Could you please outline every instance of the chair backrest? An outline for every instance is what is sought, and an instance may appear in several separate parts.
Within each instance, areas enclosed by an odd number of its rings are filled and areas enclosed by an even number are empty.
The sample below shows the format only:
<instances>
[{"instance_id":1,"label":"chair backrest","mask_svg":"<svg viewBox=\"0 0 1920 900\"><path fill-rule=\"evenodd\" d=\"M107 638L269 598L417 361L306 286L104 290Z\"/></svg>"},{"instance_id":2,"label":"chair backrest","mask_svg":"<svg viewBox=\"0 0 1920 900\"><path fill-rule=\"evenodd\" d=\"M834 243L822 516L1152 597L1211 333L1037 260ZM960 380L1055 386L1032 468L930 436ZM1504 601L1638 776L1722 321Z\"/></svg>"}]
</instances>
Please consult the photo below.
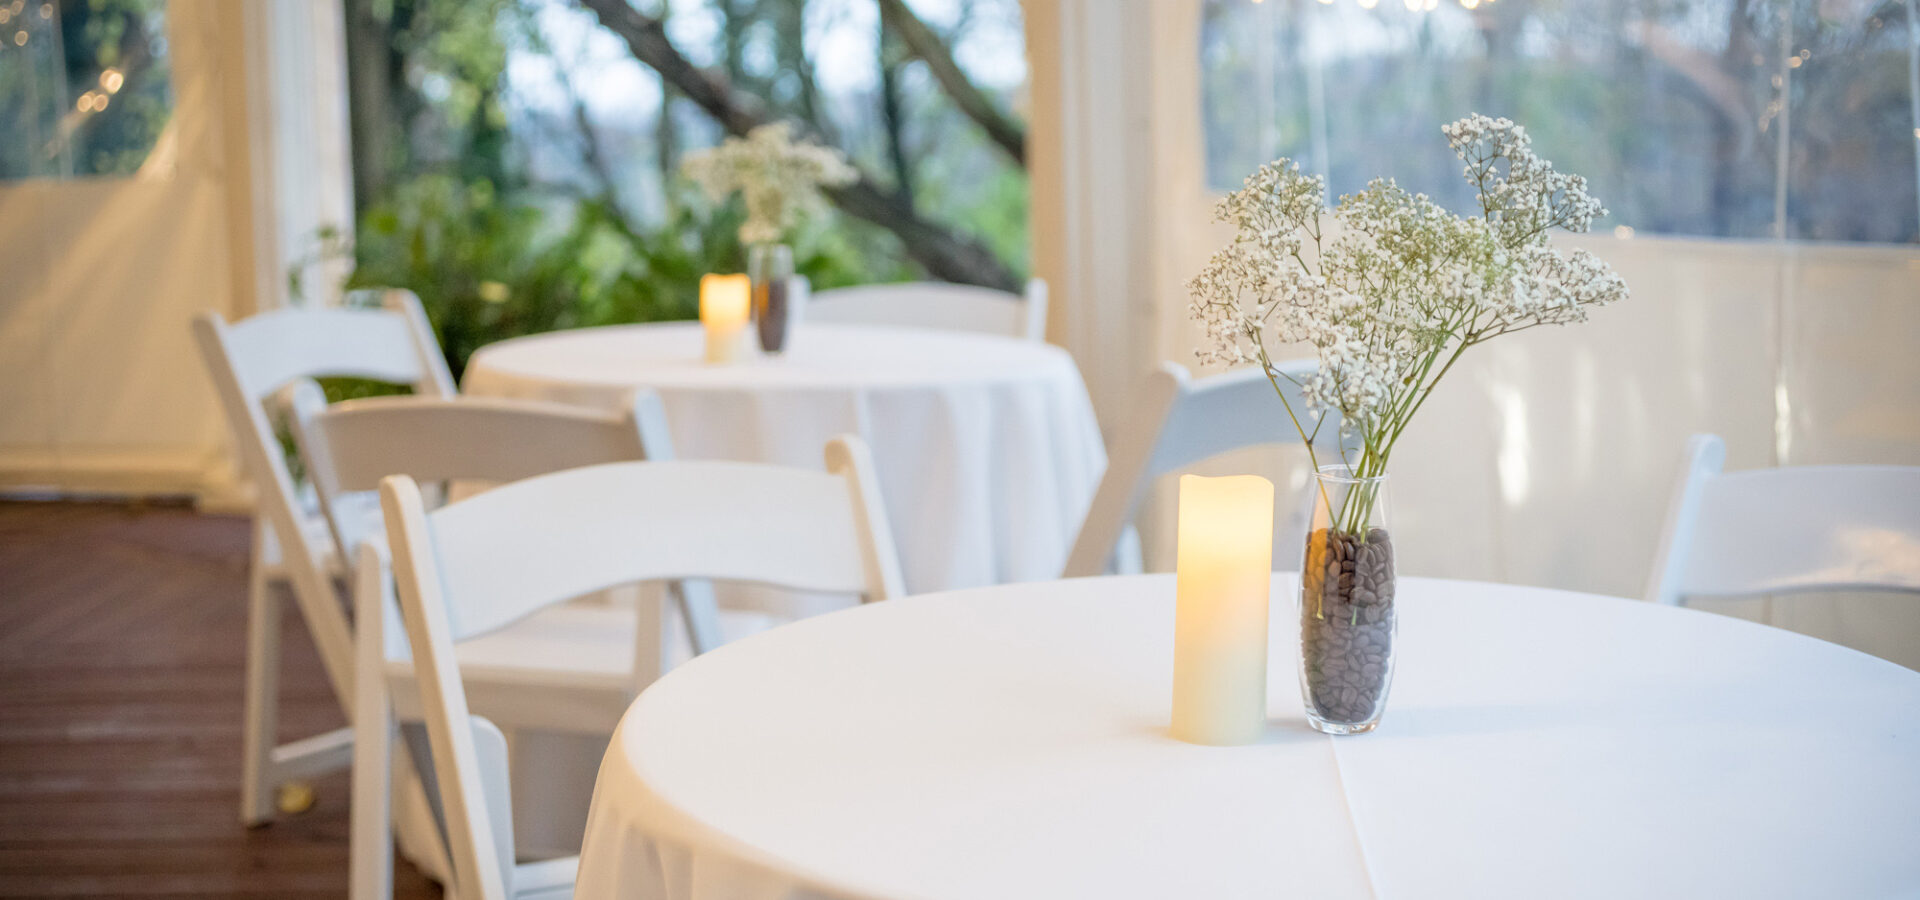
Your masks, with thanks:
<instances>
[{"instance_id":1,"label":"chair backrest","mask_svg":"<svg viewBox=\"0 0 1920 900\"><path fill-rule=\"evenodd\" d=\"M1272 444L1299 444L1300 436L1275 390L1281 391L1295 414L1305 417L1307 406L1295 381L1315 372L1317 363L1307 360L1279 364L1272 378L1257 366L1194 380L1184 367L1168 361L1149 376L1114 443L1107 468L1066 562L1063 578L1105 574L1124 538L1131 544L1130 525L1148 487L1155 478L1238 448ZM1339 458L1339 422L1337 412L1315 422L1300 420L1323 463ZM1138 569L1137 546L1121 551L1121 570Z\"/></svg>"},{"instance_id":2,"label":"chair backrest","mask_svg":"<svg viewBox=\"0 0 1920 900\"><path fill-rule=\"evenodd\" d=\"M901 593L898 566L865 444L843 436L827 446L827 472L737 462L693 461L614 463L536 476L428 512L415 481L400 475L382 480L381 495L395 574L443 801L458 890L465 897L505 897L494 829L453 645L499 628L567 598L632 582L690 578L745 581L809 591L859 593L872 602Z\"/></svg>"},{"instance_id":3,"label":"chair backrest","mask_svg":"<svg viewBox=\"0 0 1920 900\"><path fill-rule=\"evenodd\" d=\"M813 292L803 315L811 322L886 324L968 331L1040 340L1044 339L1048 299L1047 284L1037 277L1028 281L1023 296L978 286L931 282L868 285Z\"/></svg>"},{"instance_id":4,"label":"chair backrest","mask_svg":"<svg viewBox=\"0 0 1920 900\"><path fill-rule=\"evenodd\" d=\"M343 557L366 535L352 533L353 522L337 512L337 501L347 493L376 490L381 478L402 473L420 482L464 481L506 483L552 472L609 462L672 459L673 453L662 404L652 391L636 391L621 416L551 403L493 398L379 397L327 405L316 384L308 380L296 386L292 405L295 438Z\"/></svg>"},{"instance_id":5,"label":"chair backrest","mask_svg":"<svg viewBox=\"0 0 1920 900\"><path fill-rule=\"evenodd\" d=\"M1690 596L1733 597L1827 591L1883 591L1920 592L1920 466L1797 466L1724 473L1725 444L1715 435L1695 435L1688 441L1685 463L1673 494L1646 594L1648 601L1675 604Z\"/></svg>"},{"instance_id":6,"label":"chair backrest","mask_svg":"<svg viewBox=\"0 0 1920 900\"><path fill-rule=\"evenodd\" d=\"M409 385L421 396L452 396L454 384L419 302L409 291L385 291L380 309L285 309L261 313L231 325L217 312L201 313L192 324L196 339L236 441L243 468L254 483L261 512L277 541L297 599L338 696L351 698L352 646L346 618L322 559L308 547L300 524L305 517L267 406L278 392L298 379L337 376L362 377Z\"/></svg>"}]
</instances>

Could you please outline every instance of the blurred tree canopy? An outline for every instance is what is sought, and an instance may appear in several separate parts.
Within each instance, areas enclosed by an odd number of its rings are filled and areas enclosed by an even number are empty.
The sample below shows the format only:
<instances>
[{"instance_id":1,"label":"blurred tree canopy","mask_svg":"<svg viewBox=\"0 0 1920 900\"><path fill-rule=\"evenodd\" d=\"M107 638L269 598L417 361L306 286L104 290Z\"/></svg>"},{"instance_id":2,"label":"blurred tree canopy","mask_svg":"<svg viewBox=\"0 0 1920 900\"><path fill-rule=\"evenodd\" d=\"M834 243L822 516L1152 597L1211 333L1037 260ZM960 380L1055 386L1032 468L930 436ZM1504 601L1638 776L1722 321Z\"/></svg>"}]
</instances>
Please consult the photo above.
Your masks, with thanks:
<instances>
[{"instance_id":1,"label":"blurred tree canopy","mask_svg":"<svg viewBox=\"0 0 1920 900\"><path fill-rule=\"evenodd\" d=\"M395 285L420 293L457 373L474 348L500 338L557 328L694 316L700 274L743 269L737 200L715 207L680 180L680 155L774 118L790 120L810 139L842 149L862 173L859 183L831 194L839 214L807 222L791 236L798 268L820 287L926 277L1015 288L1026 266L1025 129L1011 110L1024 80L1017 0L954 0L927 17L902 0L718 0L631 5L625 0L345 0L357 223L351 243L322 235L322 252L352 252L356 268L346 287Z\"/></svg>"},{"instance_id":2,"label":"blurred tree canopy","mask_svg":"<svg viewBox=\"0 0 1920 900\"><path fill-rule=\"evenodd\" d=\"M1607 223L1659 234L1909 243L1920 239L1915 152L1920 126L1920 25L1908 0L1472 0L1446 0L1418 13L1395 1L1372 5L1310 0L1206 0L1201 45L1209 182L1230 187L1256 166L1283 154L1328 177L1332 193L1357 191L1372 177L1390 176L1455 208L1470 204L1472 193L1438 127L1470 112L1507 116L1527 127L1541 153L1567 171L1585 175L1613 213Z\"/></svg>"}]
</instances>

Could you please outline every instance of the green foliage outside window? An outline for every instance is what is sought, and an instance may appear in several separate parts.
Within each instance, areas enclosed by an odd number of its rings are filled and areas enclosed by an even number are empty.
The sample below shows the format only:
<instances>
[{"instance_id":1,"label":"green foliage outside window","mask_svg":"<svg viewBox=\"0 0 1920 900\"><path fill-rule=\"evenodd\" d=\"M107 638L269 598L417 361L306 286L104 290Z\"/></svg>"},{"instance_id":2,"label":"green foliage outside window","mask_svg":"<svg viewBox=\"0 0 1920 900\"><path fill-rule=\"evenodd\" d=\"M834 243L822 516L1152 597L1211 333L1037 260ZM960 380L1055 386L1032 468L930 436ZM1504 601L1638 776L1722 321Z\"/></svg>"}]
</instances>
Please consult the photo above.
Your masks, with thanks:
<instances>
[{"instance_id":1,"label":"green foliage outside window","mask_svg":"<svg viewBox=\"0 0 1920 900\"><path fill-rule=\"evenodd\" d=\"M398 185L390 199L363 213L351 249L334 234L321 235L322 254L351 253L356 264L344 290L402 285L419 295L457 378L478 347L505 338L566 328L696 318L698 281L706 272L744 272L744 252L735 235L743 215L737 200L713 210L699 204L690 191L661 224L644 230L632 228L603 201L553 197L503 197L487 181L463 182L450 175L424 175ZM822 288L910 276L905 268L875 273L846 233L815 227L796 235L796 269ZM300 296L309 292L297 279L291 287ZM335 400L350 395L329 389Z\"/></svg>"},{"instance_id":2,"label":"green foliage outside window","mask_svg":"<svg viewBox=\"0 0 1920 900\"><path fill-rule=\"evenodd\" d=\"M743 217L738 197L716 208L677 175L680 154L720 139L714 116L665 83L647 118L602 122L586 99L597 71L548 39L570 29L612 34L584 7L547 0L345 0L358 219L348 240L343 230L315 236L323 257L351 254L352 274L341 288L404 287L419 295L457 377L474 351L489 342L557 329L696 317L700 276L745 270L736 233ZM833 212L804 222L789 235L797 268L817 288L927 278L909 241L982 246L1004 282L1026 269L1026 175L909 58L885 57L887 97L824 93L796 28L809 17L807 0L733 0L699 9L682 4L637 4L645 16L718 16L710 45L682 39L678 50L729 81L741 101L795 122L817 139L838 145L865 168L886 202L874 220ZM1000 33L1019 7L1008 0L969 0L931 39L959 42L977 20ZM557 80L537 101L521 94L509 71L515 63L552 69ZM323 294L302 281L303 263L291 274L293 294L311 299ZM655 60L625 59L653 78ZM753 60L773 61L764 73Z\"/></svg>"}]
</instances>

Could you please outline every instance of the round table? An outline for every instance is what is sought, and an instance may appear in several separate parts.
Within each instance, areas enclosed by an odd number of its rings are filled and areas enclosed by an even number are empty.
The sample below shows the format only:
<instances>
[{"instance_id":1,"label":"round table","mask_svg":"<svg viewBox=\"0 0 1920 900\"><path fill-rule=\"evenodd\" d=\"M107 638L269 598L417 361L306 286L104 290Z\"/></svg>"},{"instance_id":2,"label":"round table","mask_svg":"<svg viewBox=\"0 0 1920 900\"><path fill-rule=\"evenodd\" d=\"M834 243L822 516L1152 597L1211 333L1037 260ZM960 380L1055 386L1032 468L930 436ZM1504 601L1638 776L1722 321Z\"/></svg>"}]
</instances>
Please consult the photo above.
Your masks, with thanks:
<instances>
[{"instance_id":1,"label":"round table","mask_svg":"<svg viewBox=\"0 0 1920 900\"><path fill-rule=\"evenodd\" d=\"M1384 722L1374 734L1333 739L1306 729L1296 688L1292 575L1275 576L1268 729L1261 744L1227 748L1186 745L1168 737L1174 581L1162 575L1072 580L953 592L880 603L784 626L694 659L645 691L628 712L602 765L582 856L577 897L1169 898L1808 897L1914 896L1920 878L1920 674L1832 644L1714 614L1549 589L1403 578L1399 668Z\"/></svg>"},{"instance_id":2,"label":"round table","mask_svg":"<svg viewBox=\"0 0 1920 900\"><path fill-rule=\"evenodd\" d=\"M800 327L787 354L724 365L704 364L702 333L697 323L664 323L571 330L509 340L482 348L471 359L462 387L467 394L540 399L618 410L634 387L652 388L662 398L676 450L683 457L753 461L820 468L824 444L838 434L857 433L871 445L909 592L919 592L1057 577L1105 465L1104 447L1084 384L1070 356L1053 345L990 335L894 327L819 324Z\"/></svg>"}]
</instances>

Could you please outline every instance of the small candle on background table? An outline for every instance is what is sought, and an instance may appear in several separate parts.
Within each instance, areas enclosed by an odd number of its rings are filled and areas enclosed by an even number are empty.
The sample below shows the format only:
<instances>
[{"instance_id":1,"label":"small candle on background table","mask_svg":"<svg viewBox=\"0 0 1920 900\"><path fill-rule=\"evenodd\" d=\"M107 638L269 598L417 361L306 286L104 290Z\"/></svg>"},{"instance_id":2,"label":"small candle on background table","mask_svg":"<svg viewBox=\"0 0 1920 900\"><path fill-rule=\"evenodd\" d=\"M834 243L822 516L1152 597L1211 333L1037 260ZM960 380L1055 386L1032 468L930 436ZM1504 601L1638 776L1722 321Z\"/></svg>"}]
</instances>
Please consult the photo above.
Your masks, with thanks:
<instances>
[{"instance_id":1,"label":"small candle on background table","mask_svg":"<svg viewBox=\"0 0 1920 900\"><path fill-rule=\"evenodd\" d=\"M1271 481L1257 476L1204 477L1185 474L1179 481L1176 609L1172 736L1192 743L1218 745L1246 744L1256 741L1265 728L1269 605L1271 578L1274 491Z\"/></svg>"},{"instance_id":2,"label":"small candle on background table","mask_svg":"<svg viewBox=\"0 0 1920 900\"><path fill-rule=\"evenodd\" d=\"M729 275L709 274L702 277L700 285L699 313L705 336L705 360L710 363L732 362L749 352L747 327L750 307L751 286L749 277L745 274Z\"/></svg>"}]
</instances>

